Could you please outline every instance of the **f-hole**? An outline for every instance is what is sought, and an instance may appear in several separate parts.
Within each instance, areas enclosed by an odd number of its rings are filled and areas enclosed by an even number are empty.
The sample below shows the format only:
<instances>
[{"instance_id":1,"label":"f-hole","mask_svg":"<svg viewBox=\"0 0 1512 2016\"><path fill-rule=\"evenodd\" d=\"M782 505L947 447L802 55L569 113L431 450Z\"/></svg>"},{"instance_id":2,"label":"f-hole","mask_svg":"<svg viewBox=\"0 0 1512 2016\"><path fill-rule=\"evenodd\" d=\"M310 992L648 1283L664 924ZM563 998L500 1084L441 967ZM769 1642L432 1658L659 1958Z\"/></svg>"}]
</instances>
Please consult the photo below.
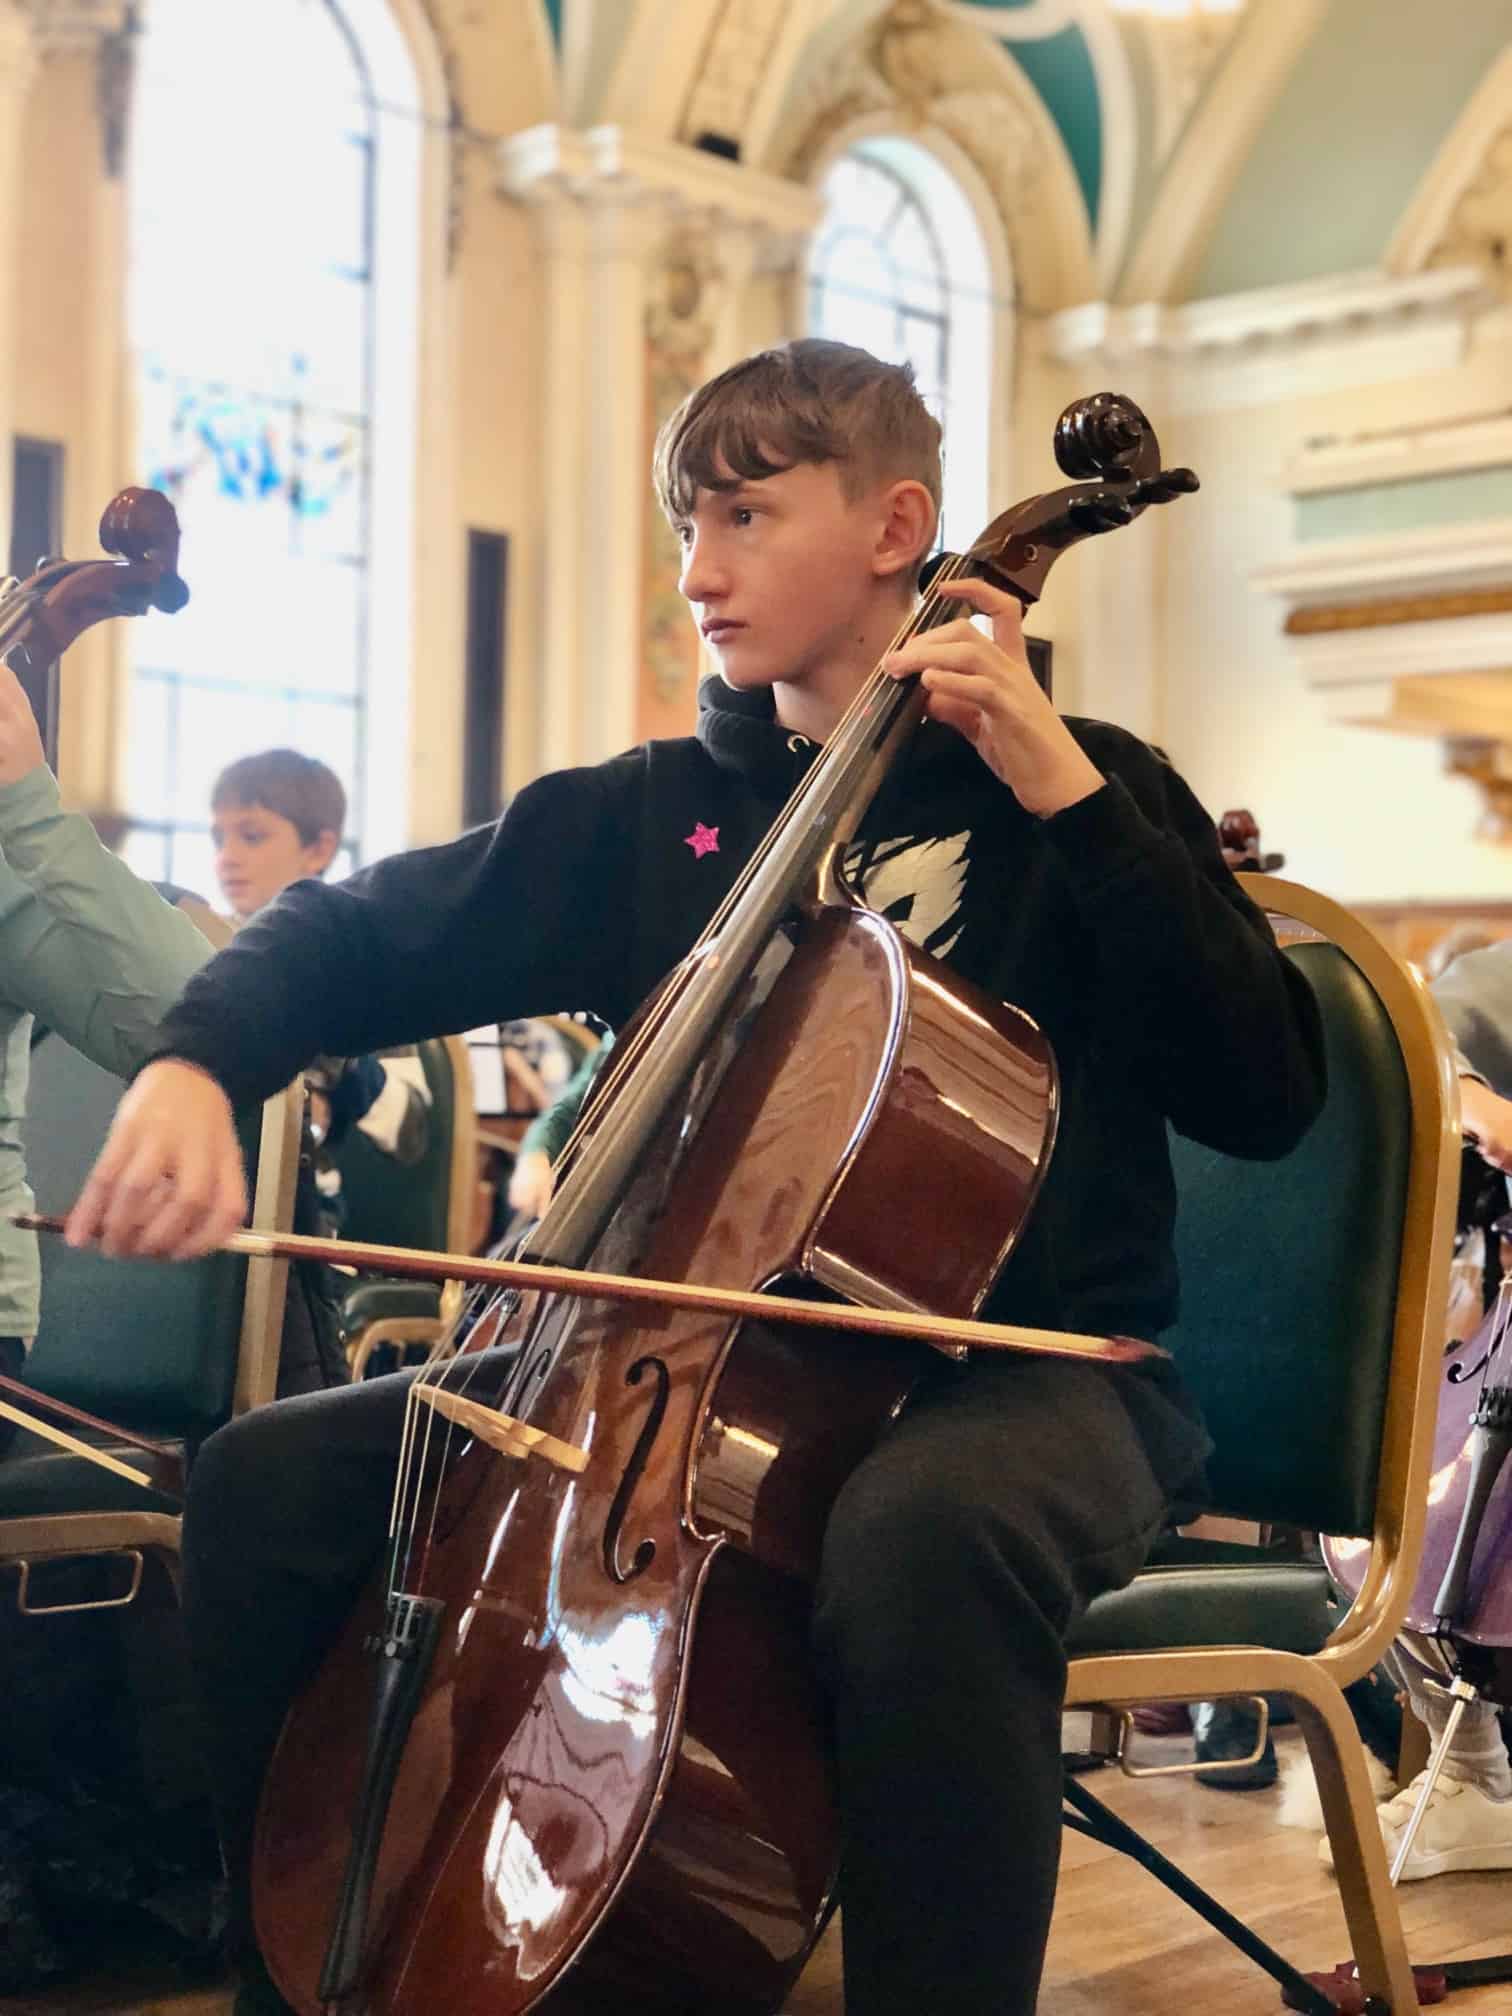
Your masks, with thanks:
<instances>
[{"instance_id":1,"label":"f-hole","mask_svg":"<svg viewBox=\"0 0 1512 2016\"><path fill-rule=\"evenodd\" d=\"M621 1559L620 1544L630 1501L648 1462L666 1410L671 1380L665 1363L652 1356L637 1360L626 1373L626 1385L638 1385L644 1373L650 1371L656 1379L656 1389L639 1435L617 1489L605 1527L603 1545L605 1569L615 1582L622 1585L638 1577L648 1568L657 1553L654 1539L642 1539L628 1565Z\"/></svg>"}]
</instances>

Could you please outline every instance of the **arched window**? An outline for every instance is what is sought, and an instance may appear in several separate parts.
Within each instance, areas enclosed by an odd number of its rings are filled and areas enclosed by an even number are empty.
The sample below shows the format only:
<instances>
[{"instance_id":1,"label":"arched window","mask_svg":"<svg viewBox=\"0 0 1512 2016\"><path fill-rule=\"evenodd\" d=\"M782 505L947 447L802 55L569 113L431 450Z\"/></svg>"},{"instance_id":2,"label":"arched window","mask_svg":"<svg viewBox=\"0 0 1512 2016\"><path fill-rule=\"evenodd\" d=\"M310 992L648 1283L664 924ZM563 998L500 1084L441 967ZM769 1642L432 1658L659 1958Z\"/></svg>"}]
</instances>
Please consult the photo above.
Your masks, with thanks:
<instances>
[{"instance_id":1,"label":"arched window","mask_svg":"<svg viewBox=\"0 0 1512 2016\"><path fill-rule=\"evenodd\" d=\"M920 391L945 430L943 536L946 545L974 539L988 516L988 424L992 322L987 255L975 216L959 185L935 156L916 142L885 135L856 142L832 165L821 186L826 211L814 244L809 271L810 332L861 346L893 362L912 362Z\"/></svg>"},{"instance_id":2,"label":"arched window","mask_svg":"<svg viewBox=\"0 0 1512 2016\"><path fill-rule=\"evenodd\" d=\"M215 895L207 833L209 788L224 763L262 747L287 744L331 764L349 792L347 861L372 851L372 764L375 380L379 372L375 258L381 207L417 179L401 160L414 117L394 118L375 85L372 56L407 62L384 0L267 0L232 15L201 0L153 0L141 39L130 178L130 335L136 367L136 468L174 499L183 529L182 568L192 599L182 613L133 625L125 782L129 857L140 871ZM413 295L413 268L399 239L396 271Z\"/></svg>"}]
</instances>

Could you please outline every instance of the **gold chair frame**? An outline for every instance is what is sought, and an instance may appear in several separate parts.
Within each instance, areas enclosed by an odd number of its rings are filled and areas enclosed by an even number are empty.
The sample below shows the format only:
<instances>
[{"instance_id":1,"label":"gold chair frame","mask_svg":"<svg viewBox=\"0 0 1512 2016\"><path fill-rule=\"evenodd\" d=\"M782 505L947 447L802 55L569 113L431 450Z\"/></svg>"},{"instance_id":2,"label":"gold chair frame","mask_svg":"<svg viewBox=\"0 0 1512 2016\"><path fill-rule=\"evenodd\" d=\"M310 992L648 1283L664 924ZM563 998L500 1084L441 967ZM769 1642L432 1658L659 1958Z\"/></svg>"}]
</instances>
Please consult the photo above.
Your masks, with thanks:
<instances>
[{"instance_id":1,"label":"gold chair frame","mask_svg":"<svg viewBox=\"0 0 1512 2016\"><path fill-rule=\"evenodd\" d=\"M1067 1708L1115 1711L1143 1702L1183 1702L1271 1692L1290 1696L1317 1780L1347 1924L1364 1989L1404 2016L1418 2005L1361 1742L1341 1690L1375 1667L1400 1628L1411 1593L1423 1543L1460 1161L1459 1099L1453 1048L1436 1005L1420 980L1352 912L1306 888L1268 876L1250 875L1244 887L1286 936L1317 937L1336 945L1365 977L1387 1011L1400 1046L1411 1105L1411 1143L1394 1323L1369 1563L1358 1598L1317 1655L1302 1655L1246 1645L1083 1656L1070 1663ZM1198 1568L1162 1572L1202 1576Z\"/></svg>"}]
</instances>

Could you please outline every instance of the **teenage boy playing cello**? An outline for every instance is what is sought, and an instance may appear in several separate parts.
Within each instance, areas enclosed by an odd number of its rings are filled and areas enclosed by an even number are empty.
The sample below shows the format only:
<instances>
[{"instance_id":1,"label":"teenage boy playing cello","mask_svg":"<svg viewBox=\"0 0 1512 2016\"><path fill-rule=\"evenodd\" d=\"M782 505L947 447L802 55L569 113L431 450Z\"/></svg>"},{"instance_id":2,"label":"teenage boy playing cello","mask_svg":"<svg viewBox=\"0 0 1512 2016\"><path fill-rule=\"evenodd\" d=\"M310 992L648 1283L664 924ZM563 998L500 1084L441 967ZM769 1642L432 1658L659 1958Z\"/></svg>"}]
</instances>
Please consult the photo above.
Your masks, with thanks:
<instances>
[{"instance_id":1,"label":"teenage boy playing cello","mask_svg":"<svg viewBox=\"0 0 1512 2016\"><path fill-rule=\"evenodd\" d=\"M347 1054L571 1005L618 1026L691 945L907 613L938 512L940 435L906 371L839 344L804 341L745 360L694 394L665 426L656 451L657 492L683 544L682 590L723 675L703 688L698 733L532 783L493 829L377 864L335 887L303 883L190 983L128 1095L68 1232L113 1254L198 1255L242 1223L245 1203L231 1104L263 1098L320 1051ZM951 582L963 614L895 653L890 670L923 675L929 713L848 856L853 883L911 937L1040 1022L1056 1050L1064 1095L1059 1140L1036 1211L984 1314L1022 1324L1157 1337L1177 1306L1166 1122L1229 1153L1277 1157L1298 1141L1322 1101L1321 1041L1313 999L1222 862L1213 826L1170 765L1121 729L1060 717L1028 671L1014 597L978 580ZM830 1701L844 1830L844 1965L848 2016L1027 2016L1036 1999L1059 1859L1064 1633L1091 1598L1133 1576L1173 1501L1190 1495L1207 1443L1171 1372L987 1354L940 1369L843 1490L830 1521L814 1608L813 1649ZM221 1431L197 1463L185 1530L188 1620L215 1733L214 1771L232 1879L244 1886L257 1786L289 1701L354 1603L383 1542L405 1387L400 1376L267 1409ZM251 1984L242 2011L283 2006Z\"/></svg>"}]
</instances>

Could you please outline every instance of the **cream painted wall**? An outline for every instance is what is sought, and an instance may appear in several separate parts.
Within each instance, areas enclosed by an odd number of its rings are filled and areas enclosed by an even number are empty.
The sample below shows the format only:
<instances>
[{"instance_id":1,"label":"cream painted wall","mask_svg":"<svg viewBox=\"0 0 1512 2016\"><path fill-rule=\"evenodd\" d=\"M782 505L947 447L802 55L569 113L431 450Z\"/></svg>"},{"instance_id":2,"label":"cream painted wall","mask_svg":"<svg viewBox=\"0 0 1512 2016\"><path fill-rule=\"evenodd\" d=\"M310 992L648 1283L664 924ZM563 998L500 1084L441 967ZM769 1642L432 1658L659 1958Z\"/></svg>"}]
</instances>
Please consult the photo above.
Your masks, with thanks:
<instances>
[{"instance_id":1,"label":"cream painted wall","mask_svg":"<svg viewBox=\"0 0 1512 2016\"><path fill-rule=\"evenodd\" d=\"M1451 372L1192 417L1168 428L1170 454L1200 471L1201 496L1172 510L1164 586L1165 646L1158 735L1211 811L1248 804L1261 821L1265 844L1287 854L1287 872L1345 901L1512 897L1512 852L1473 841L1480 800L1471 784L1444 776L1438 742L1330 722L1320 694L1307 688L1281 633L1283 606L1250 586L1255 569L1283 561L1292 549L1292 511L1281 477L1283 464L1309 438L1505 410L1512 398L1512 318L1487 318L1465 364Z\"/></svg>"}]
</instances>

